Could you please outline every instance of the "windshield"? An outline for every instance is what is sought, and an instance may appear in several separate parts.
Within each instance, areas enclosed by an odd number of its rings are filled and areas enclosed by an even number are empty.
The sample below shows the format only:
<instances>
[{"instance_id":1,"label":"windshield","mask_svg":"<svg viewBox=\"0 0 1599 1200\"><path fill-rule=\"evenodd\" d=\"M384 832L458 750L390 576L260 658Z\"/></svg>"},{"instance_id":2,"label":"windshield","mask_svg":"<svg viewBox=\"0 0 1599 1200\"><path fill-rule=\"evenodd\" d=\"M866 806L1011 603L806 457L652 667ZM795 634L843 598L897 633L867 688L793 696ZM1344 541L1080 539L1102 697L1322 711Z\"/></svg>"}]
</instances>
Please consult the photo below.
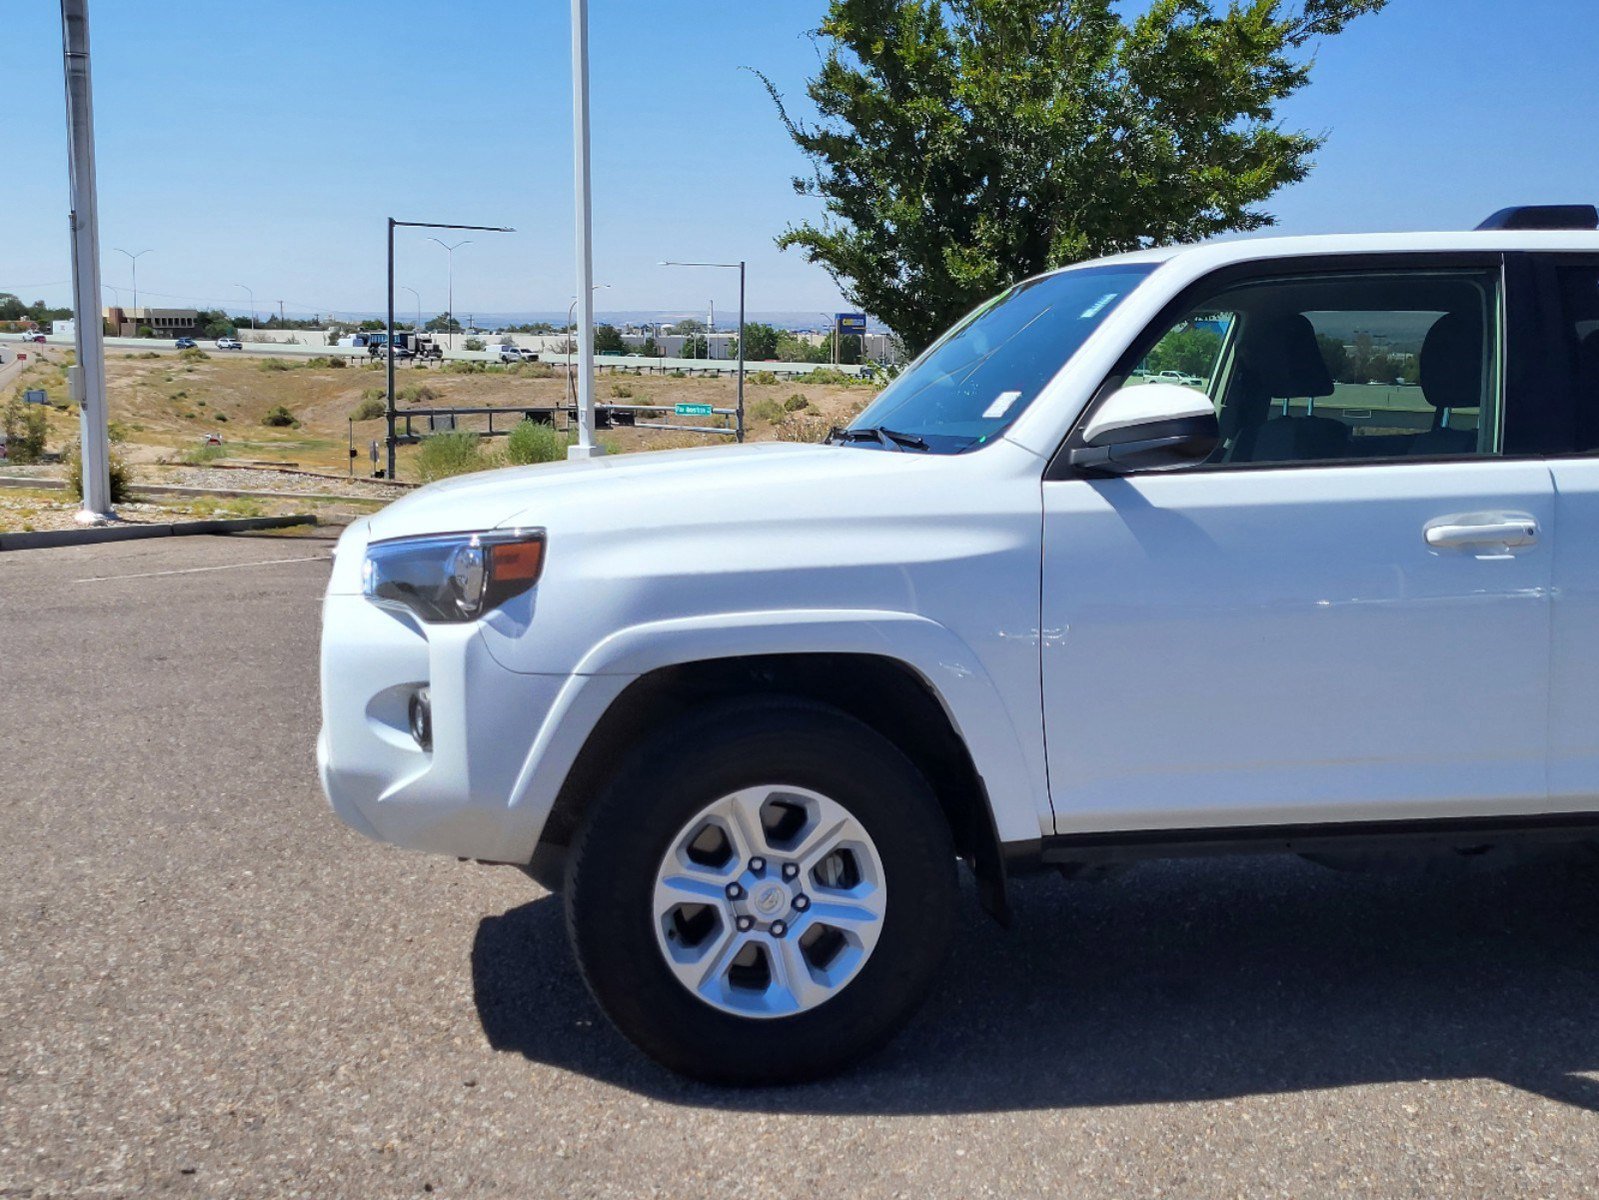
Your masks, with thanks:
<instances>
[{"instance_id":1,"label":"windshield","mask_svg":"<svg viewBox=\"0 0 1599 1200\"><path fill-rule=\"evenodd\" d=\"M1080 268L1025 281L998 295L962 320L905 370L851 423L850 430L883 430L923 442L917 448L952 454L988 442L1020 415L1048 382L1124 297L1155 269L1157 262ZM844 444L882 448L893 443L885 438L847 437Z\"/></svg>"}]
</instances>

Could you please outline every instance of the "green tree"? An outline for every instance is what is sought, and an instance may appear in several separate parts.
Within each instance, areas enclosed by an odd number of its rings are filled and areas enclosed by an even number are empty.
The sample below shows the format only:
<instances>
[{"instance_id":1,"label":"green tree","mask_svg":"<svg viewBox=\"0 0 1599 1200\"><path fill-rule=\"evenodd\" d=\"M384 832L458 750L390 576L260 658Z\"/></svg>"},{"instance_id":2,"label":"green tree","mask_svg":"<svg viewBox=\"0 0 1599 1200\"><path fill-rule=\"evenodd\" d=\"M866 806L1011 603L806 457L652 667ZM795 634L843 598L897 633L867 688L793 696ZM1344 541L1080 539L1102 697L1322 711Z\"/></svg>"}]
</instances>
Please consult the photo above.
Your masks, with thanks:
<instances>
[{"instance_id":1,"label":"green tree","mask_svg":"<svg viewBox=\"0 0 1599 1200\"><path fill-rule=\"evenodd\" d=\"M745 357L750 360L766 360L778 358L779 331L771 325L757 322L746 323L744 330Z\"/></svg>"},{"instance_id":2,"label":"green tree","mask_svg":"<svg viewBox=\"0 0 1599 1200\"><path fill-rule=\"evenodd\" d=\"M461 332L463 327L460 322L451 315L447 314L440 314L429 319L423 326L425 332ZM384 323L378 322L378 328L385 328ZM366 328L366 322L362 322L362 329Z\"/></svg>"},{"instance_id":3,"label":"green tree","mask_svg":"<svg viewBox=\"0 0 1599 1200\"><path fill-rule=\"evenodd\" d=\"M1220 352L1223 336L1213 329L1194 325L1189 325L1165 334L1146 357L1144 367L1151 374L1158 374L1163 371L1175 370L1189 376L1209 378Z\"/></svg>"},{"instance_id":4,"label":"green tree","mask_svg":"<svg viewBox=\"0 0 1599 1200\"><path fill-rule=\"evenodd\" d=\"M661 356L661 351L659 346L652 335L646 335L642 344L638 352L643 356L648 357L657 357Z\"/></svg>"},{"instance_id":5,"label":"green tree","mask_svg":"<svg viewBox=\"0 0 1599 1200\"><path fill-rule=\"evenodd\" d=\"M596 326L594 333L594 353L599 354L609 354L622 355L628 353L628 348L621 334L615 326L603 323Z\"/></svg>"},{"instance_id":6,"label":"green tree","mask_svg":"<svg viewBox=\"0 0 1599 1200\"><path fill-rule=\"evenodd\" d=\"M965 312L1019 278L1098 255L1266 226L1274 219L1259 206L1279 188L1304 178L1322 138L1281 126L1276 105L1309 82L1309 43L1338 34L1354 17L1383 8L1385 0L1155 0L1137 17L1123 17L1115 0L832 0L816 36L824 57L806 91L821 117L815 125L791 118L772 82L762 77L792 138L811 163L812 177L794 180L797 191L824 201L825 217L788 228L777 240L827 269L852 303L882 319L913 354Z\"/></svg>"},{"instance_id":7,"label":"green tree","mask_svg":"<svg viewBox=\"0 0 1599 1200\"><path fill-rule=\"evenodd\" d=\"M686 337L678 356L684 358L693 359L708 358L707 338L696 333Z\"/></svg>"}]
</instances>

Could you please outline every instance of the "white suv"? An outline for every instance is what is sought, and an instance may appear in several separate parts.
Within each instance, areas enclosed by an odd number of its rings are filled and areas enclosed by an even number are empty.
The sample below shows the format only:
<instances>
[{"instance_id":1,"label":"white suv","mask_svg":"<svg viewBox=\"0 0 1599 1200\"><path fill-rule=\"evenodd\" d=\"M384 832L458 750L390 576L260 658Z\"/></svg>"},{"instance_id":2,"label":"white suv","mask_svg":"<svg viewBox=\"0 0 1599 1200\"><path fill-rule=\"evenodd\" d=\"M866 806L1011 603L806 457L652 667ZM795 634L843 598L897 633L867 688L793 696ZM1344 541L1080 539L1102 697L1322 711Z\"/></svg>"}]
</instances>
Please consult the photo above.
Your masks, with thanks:
<instances>
[{"instance_id":1,"label":"white suv","mask_svg":"<svg viewBox=\"0 0 1599 1200\"><path fill-rule=\"evenodd\" d=\"M320 773L335 810L363 834L407 847L517 865L564 896L577 961L599 1004L629 1038L671 1068L722 1082L788 1081L838 1070L890 1036L936 977L954 914L957 857L974 870L982 903L1004 918L1008 874L1193 853L1294 850L1325 858L1402 845L1445 852L1518 838L1589 839L1599 828L1599 242L1593 210L1512 210L1474 232L1256 240L1124 254L1026 280L958 324L825 445L751 444L503 470L428 486L349 528L340 541L324 608ZM1205 389L1149 381L1149 361L1204 364Z\"/></svg>"}]
</instances>

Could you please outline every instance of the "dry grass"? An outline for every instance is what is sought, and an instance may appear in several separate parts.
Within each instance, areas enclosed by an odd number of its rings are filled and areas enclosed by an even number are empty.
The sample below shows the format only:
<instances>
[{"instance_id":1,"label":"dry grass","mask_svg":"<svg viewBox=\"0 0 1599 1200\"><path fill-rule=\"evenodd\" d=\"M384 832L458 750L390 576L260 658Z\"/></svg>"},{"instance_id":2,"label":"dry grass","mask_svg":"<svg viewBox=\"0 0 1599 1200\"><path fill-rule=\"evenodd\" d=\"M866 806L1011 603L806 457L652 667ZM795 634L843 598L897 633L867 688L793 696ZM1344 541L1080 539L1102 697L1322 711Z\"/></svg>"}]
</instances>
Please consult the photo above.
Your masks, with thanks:
<instances>
[{"instance_id":1,"label":"dry grass","mask_svg":"<svg viewBox=\"0 0 1599 1200\"><path fill-rule=\"evenodd\" d=\"M312 469L345 472L348 461L349 418L367 389L384 386L384 371L366 365L344 370L295 364L291 369L263 371L255 356L213 354L207 362L182 362L174 354L148 358L121 350L108 355L109 408L130 462L180 458L213 433L221 435L229 458L296 463ZM397 370L397 390L424 385L436 393L435 406L541 407L564 404L567 384L560 370L542 379L533 372L453 372L406 366ZM791 438L849 420L873 394L869 389L839 385L803 385L810 403L802 423L778 412L796 383L758 383L746 379L747 432L752 441ZM671 406L681 402L731 407L737 398L734 380L618 375L601 377L594 390L599 403L612 399L613 388L629 391L628 403ZM618 427L604 435L621 452L715 443L725 439L707 435L647 432ZM16 386L38 386L59 380L63 351L41 348L40 364L13 385L0 387L0 404ZM76 412L51 410L50 449L59 449L76 437ZM382 436L381 419L354 423L358 469L368 469L367 443ZM274 428L261 424L266 412L281 405L300 421L300 428ZM414 447L402 447L401 478L410 478Z\"/></svg>"}]
</instances>

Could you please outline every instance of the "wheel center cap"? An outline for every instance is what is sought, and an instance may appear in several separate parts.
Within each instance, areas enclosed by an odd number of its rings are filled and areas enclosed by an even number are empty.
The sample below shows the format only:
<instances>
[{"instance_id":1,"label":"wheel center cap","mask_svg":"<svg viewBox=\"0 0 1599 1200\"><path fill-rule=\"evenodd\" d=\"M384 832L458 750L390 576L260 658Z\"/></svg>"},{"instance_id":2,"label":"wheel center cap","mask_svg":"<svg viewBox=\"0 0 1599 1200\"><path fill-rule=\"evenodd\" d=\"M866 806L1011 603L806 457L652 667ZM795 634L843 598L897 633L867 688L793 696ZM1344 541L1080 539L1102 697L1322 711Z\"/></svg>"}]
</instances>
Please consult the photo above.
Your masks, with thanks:
<instances>
[{"instance_id":1,"label":"wheel center cap","mask_svg":"<svg viewBox=\"0 0 1599 1200\"><path fill-rule=\"evenodd\" d=\"M775 882L768 882L757 887L751 894L751 904L755 911L765 917L774 916L784 910L788 902L787 890L782 884Z\"/></svg>"}]
</instances>

